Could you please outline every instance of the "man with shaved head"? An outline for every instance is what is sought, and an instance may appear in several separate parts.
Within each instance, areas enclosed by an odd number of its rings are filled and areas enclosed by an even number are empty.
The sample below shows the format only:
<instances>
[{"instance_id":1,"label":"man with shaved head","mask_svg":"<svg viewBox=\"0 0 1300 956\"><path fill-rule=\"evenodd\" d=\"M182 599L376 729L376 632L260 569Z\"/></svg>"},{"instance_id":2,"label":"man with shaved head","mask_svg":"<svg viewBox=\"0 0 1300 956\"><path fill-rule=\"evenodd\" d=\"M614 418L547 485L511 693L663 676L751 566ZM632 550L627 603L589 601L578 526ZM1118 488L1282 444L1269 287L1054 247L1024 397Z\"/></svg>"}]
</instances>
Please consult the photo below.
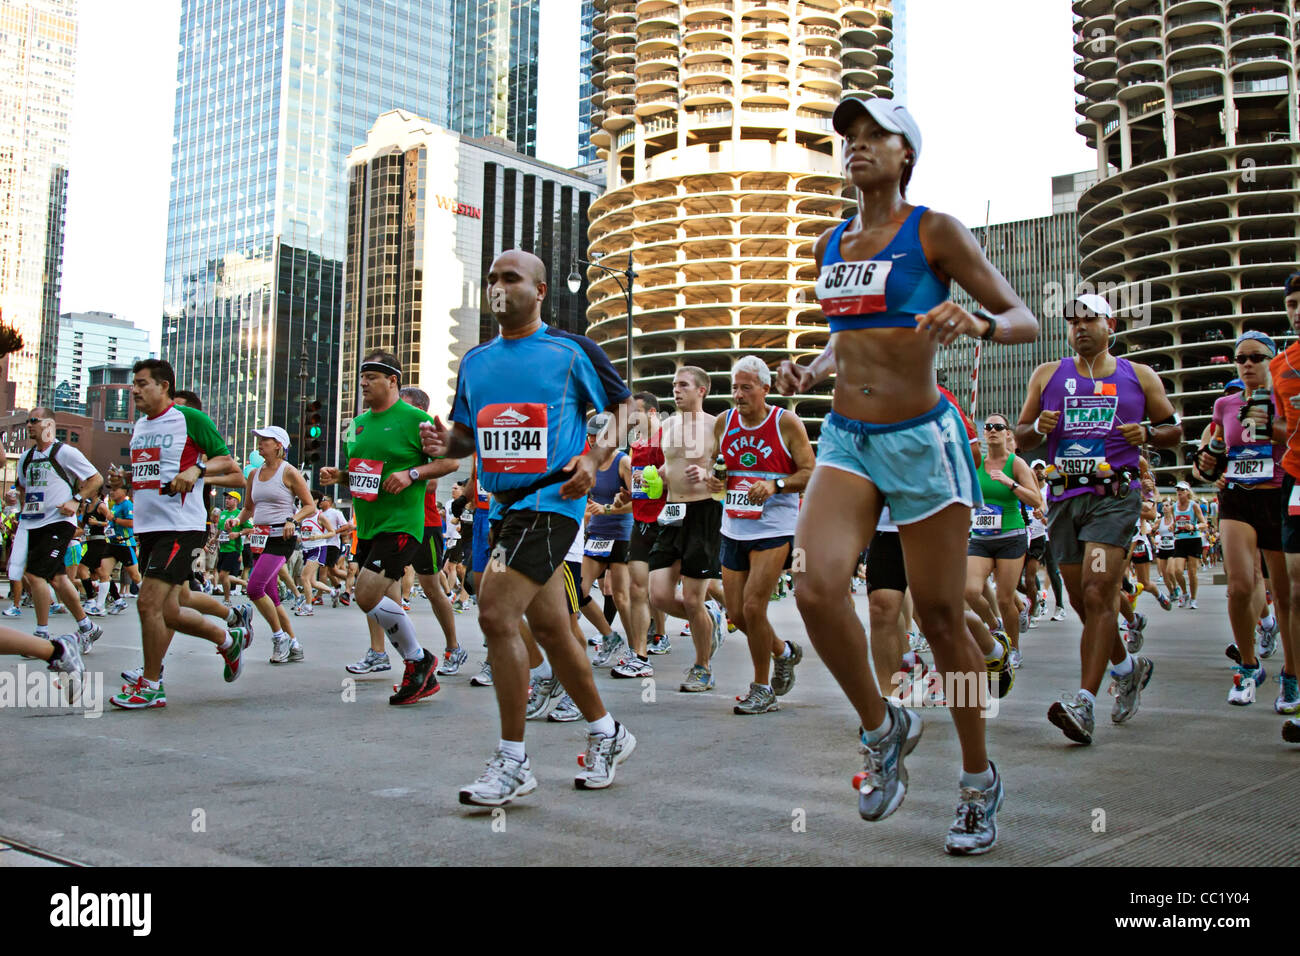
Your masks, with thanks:
<instances>
[{"instance_id":1,"label":"man with shaved head","mask_svg":"<svg viewBox=\"0 0 1300 956\"><path fill-rule=\"evenodd\" d=\"M478 482L492 496L490 556L481 578L479 624L487 640L501 720L501 740L485 772L458 794L462 804L498 807L537 788L523 743L530 679L527 650L519 629L524 616L547 658L532 674L552 693L567 692L588 723L588 744L574 785L581 790L609 787L617 766L634 750L636 739L608 714L598 694L586 653L571 636L562 564L579 531L587 494L619 443L616 424L627 420L634 408L629 391L602 351L590 339L547 326L540 317L547 288L544 264L531 253L511 249L496 257L486 278L488 303L501 334L469 351L461 361L450 429L439 420L421 427L424 451L434 457L475 455ZM589 405L601 411L624 408L587 447L586 412Z\"/></svg>"}]
</instances>

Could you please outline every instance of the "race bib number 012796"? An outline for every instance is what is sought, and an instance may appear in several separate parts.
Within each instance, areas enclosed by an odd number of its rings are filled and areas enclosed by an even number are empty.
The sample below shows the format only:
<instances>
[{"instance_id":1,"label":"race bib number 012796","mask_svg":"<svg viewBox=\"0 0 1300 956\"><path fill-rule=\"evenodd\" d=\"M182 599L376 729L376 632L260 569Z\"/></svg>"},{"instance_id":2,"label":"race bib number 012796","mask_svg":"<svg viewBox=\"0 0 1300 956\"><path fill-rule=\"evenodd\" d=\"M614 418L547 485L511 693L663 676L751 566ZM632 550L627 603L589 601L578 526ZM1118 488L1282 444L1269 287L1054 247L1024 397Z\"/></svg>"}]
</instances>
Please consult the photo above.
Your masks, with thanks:
<instances>
[{"instance_id":1,"label":"race bib number 012796","mask_svg":"<svg viewBox=\"0 0 1300 956\"><path fill-rule=\"evenodd\" d=\"M131 450L132 478L132 486L136 489L151 489L159 492L161 486L161 449L157 447L146 447Z\"/></svg>"}]
</instances>

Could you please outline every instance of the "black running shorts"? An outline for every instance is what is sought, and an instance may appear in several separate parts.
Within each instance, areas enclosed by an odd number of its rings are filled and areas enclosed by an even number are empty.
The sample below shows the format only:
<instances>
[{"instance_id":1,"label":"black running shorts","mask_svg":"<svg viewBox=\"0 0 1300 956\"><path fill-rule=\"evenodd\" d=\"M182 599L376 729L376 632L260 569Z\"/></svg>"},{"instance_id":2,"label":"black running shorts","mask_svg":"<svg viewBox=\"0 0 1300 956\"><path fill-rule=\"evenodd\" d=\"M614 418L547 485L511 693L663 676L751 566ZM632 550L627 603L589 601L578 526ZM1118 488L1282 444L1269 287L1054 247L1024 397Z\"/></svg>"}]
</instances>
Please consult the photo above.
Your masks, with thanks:
<instances>
[{"instance_id":1,"label":"black running shorts","mask_svg":"<svg viewBox=\"0 0 1300 956\"><path fill-rule=\"evenodd\" d=\"M871 540L866 559L866 565L868 593L878 590L889 590L903 592L907 590L907 578L899 532L882 532L878 531Z\"/></svg>"},{"instance_id":2,"label":"black running shorts","mask_svg":"<svg viewBox=\"0 0 1300 956\"><path fill-rule=\"evenodd\" d=\"M696 579L715 579L721 577L720 559L722 503L709 498L686 503L684 519L678 524L661 524L657 539L651 551L649 565L651 571L668 568L680 562L681 577Z\"/></svg>"},{"instance_id":3,"label":"black running shorts","mask_svg":"<svg viewBox=\"0 0 1300 956\"><path fill-rule=\"evenodd\" d=\"M521 574L540 585L545 585L561 566L579 530L578 522L566 515L528 510L508 510L499 522L493 522L489 534L489 566L502 565Z\"/></svg>"},{"instance_id":4,"label":"black running shorts","mask_svg":"<svg viewBox=\"0 0 1300 956\"><path fill-rule=\"evenodd\" d=\"M791 566L793 535L775 536L753 539L733 539L723 535L721 539L721 553L720 557L722 568L737 572L746 572L750 570L751 556L754 552L786 548L782 568L787 571Z\"/></svg>"},{"instance_id":5,"label":"black running shorts","mask_svg":"<svg viewBox=\"0 0 1300 956\"><path fill-rule=\"evenodd\" d=\"M369 539L358 539L357 562L362 569L382 574L392 580L401 580L407 567L413 563L422 544L421 539L404 532L382 532Z\"/></svg>"},{"instance_id":6,"label":"black running shorts","mask_svg":"<svg viewBox=\"0 0 1300 956\"><path fill-rule=\"evenodd\" d=\"M1201 559L1203 551L1203 545L1201 540L1198 536L1197 538L1175 538L1175 557Z\"/></svg>"},{"instance_id":7,"label":"black running shorts","mask_svg":"<svg viewBox=\"0 0 1300 956\"><path fill-rule=\"evenodd\" d=\"M426 526L425 530L424 539L412 562L416 575L429 575L436 574L442 563L443 547L442 529Z\"/></svg>"},{"instance_id":8,"label":"black running shorts","mask_svg":"<svg viewBox=\"0 0 1300 956\"><path fill-rule=\"evenodd\" d=\"M1282 551L1282 517L1285 501L1281 488L1250 489L1229 487L1219 493L1220 521L1229 520L1245 523L1255 530L1257 538L1257 547L1261 550Z\"/></svg>"},{"instance_id":9,"label":"black running shorts","mask_svg":"<svg viewBox=\"0 0 1300 956\"><path fill-rule=\"evenodd\" d=\"M654 522L646 522L636 521L634 524L628 550L627 561L649 563L651 550L658 536L659 526Z\"/></svg>"},{"instance_id":10,"label":"black running shorts","mask_svg":"<svg viewBox=\"0 0 1300 956\"><path fill-rule=\"evenodd\" d=\"M72 538L76 531L76 526L68 521L56 521L45 526L27 530L28 545L25 572L34 576L52 582L56 576L66 574L65 556Z\"/></svg>"},{"instance_id":11,"label":"black running shorts","mask_svg":"<svg viewBox=\"0 0 1300 956\"><path fill-rule=\"evenodd\" d=\"M158 532L141 532L137 534L138 562L144 577L161 580L171 585L182 585L189 581L196 569L203 566L203 556L207 539L206 531L162 531Z\"/></svg>"}]
</instances>

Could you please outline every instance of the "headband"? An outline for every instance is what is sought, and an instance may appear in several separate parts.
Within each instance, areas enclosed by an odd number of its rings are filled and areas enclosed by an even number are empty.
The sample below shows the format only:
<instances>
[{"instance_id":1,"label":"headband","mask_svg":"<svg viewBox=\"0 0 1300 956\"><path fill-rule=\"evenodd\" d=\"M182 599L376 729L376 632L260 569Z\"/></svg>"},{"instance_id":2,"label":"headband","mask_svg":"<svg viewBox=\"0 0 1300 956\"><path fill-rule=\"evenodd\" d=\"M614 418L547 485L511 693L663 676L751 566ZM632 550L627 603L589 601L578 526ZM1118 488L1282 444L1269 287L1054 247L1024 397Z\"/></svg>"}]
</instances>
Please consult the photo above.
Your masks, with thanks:
<instances>
[{"instance_id":1,"label":"headband","mask_svg":"<svg viewBox=\"0 0 1300 956\"><path fill-rule=\"evenodd\" d=\"M361 364L360 372L377 372L387 375L393 375L401 379L402 373L400 369L386 363L377 361L368 361Z\"/></svg>"},{"instance_id":2,"label":"headband","mask_svg":"<svg viewBox=\"0 0 1300 956\"><path fill-rule=\"evenodd\" d=\"M1259 342L1269 351L1270 355L1277 355L1277 350L1276 345L1272 339L1264 333L1254 330L1250 330L1242 333L1236 341L1235 347L1239 347L1242 342L1246 340L1254 340Z\"/></svg>"}]
</instances>

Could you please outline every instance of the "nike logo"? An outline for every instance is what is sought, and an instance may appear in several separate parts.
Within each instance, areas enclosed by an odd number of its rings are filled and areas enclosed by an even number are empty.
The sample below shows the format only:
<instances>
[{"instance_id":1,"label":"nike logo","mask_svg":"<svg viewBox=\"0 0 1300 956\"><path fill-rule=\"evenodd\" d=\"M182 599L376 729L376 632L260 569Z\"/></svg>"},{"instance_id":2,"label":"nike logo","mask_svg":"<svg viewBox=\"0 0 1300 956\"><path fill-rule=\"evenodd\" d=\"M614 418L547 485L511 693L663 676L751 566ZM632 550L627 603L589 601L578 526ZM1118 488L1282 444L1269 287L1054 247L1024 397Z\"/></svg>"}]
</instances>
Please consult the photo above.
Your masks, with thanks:
<instances>
[{"instance_id":1,"label":"nike logo","mask_svg":"<svg viewBox=\"0 0 1300 956\"><path fill-rule=\"evenodd\" d=\"M896 259L907 255L907 253L899 253L895 254L891 254L891 259Z\"/></svg>"}]
</instances>

